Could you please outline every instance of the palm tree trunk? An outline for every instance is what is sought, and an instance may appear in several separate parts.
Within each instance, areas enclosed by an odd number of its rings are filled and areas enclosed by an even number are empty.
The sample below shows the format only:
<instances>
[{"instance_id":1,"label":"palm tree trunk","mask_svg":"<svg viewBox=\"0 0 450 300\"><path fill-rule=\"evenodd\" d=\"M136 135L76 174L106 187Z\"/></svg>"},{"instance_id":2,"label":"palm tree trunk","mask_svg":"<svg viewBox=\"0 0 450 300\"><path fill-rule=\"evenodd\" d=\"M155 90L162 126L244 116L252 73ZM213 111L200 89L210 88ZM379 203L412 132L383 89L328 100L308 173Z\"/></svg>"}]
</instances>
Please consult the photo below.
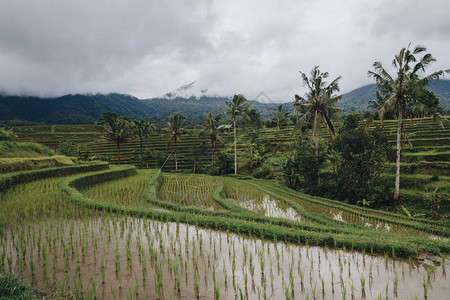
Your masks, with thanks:
<instances>
[{"instance_id":1,"label":"palm tree trunk","mask_svg":"<svg viewBox=\"0 0 450 300\"><path fill-rule=\"evenodd\" d=\"M140 138L140 150L142 156L143 154L143 140L144 139Z\"/></svg>"},{"instance_id":2,"label":"palm tree trunk","mask_svg":"<svg viewBox=\"0 0 450 300\"><path fill-rule=\"evenodd\" d=\"M316 160L317 176L318 183L318 187L321 187L320 172L319 165L319 161L318 154L319 156L318 149L318 144L315 148Z\"/></svg>"},{"instance_id":3,"label":"palm tree trunk","mask_svg":"<svg viewBox=\"0 0 450 300\"><path fill-rule=\"evenodd\" d=\"M234 119L234 153L235 151L234 155L235 169L235 175L237 175L237 149L236 132L236 119Z\"/></svg>"},{"instance_id":4,"label":"palm tree trunk","mask_svg":"<svg viewBox=\"0 0 450 300\"><path fill-rule=\"evenodd\" d=\"M214 170L214 150L215 146L213 142L212 150L211 148L212 154L211 162L212 166L212 170Z\"/></svg>"},{"instance_id":5,"label":"palm tree trunk","mask_svg":"<svg viewBox=\"0 0 450 300\"><path fill-rule=\"evenodd\" d=\"M117 143L117 147L118 161L119 166L121 162L120 153L120 143Z\"/></svg>"},{"instance_id":6,"label":"palm tree trunk","mask_svg":"<svg viewBox=\"0 0 450 300\"><path fill-rule=\"evenodd\" d=\"M397 149L396 166L395 187L394 196L392 200L397 201L399 196L400 180L400 169L401 149L401 136L403 124L402 115L402 106L400 103L399 108L398 122L397 135Z\"/></svg>"},{"instance_id":7,"label":"palm tree trunk","mask_svg":"<svg viewBox=\"0 0 450 300\"><path fill-rule=\"evenodd\" d=\"M175 170L177 174L178 170L177 155L177 142L175 138L175 145L174 150L175 156L174 154L175 160L175 164L176 170Z\"/></svg>"}]
</instances>

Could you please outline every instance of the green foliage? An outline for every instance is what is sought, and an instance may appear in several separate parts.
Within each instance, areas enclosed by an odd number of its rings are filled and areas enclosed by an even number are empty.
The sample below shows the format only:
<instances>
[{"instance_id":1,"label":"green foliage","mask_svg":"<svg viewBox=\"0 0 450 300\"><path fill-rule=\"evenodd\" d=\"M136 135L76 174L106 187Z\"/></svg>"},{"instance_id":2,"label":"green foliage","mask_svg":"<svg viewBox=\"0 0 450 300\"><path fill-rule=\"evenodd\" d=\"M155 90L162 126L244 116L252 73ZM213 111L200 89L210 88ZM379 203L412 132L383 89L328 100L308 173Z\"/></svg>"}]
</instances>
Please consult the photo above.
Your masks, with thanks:
<instances>
[{"instance_id":1,"label":"green foliage","mask_svg":"<svg viewBox=\"0 0 450 300\"><path fill-rule=\"evenodd\" d=\"M14 132L10 129L5 129L7 128L0 127L0 141L12 141L14 136Z\"/></svg>"},{"instance_id":2,"label":"green foliage","mask_svg":"<svg viewBox=\"0 0 450 300\"><path fill-rule=\"evenodd\" d=\"M220 133L218 128L223 118L223 114L214 115L210 112L206 117L205 121L200 128L199 137L203 137L207 138L207 142L209 143L211 150L211 169L214 170L215 168L214 166L215 156L219 146L226 144ZM198 149L202 149L206 145L206 141L201 143ZM196 155L201 153L194 153L194 158L198 156ZM203 151L198 151L201 152Z\"/></svg>"},{"instance_id":3,"label":"green foliage","mask_svg":"<svg viewBox=\"0 0 450 300\"><path fill-rule=\"evenodd\" d=\"M105 135L105 139L116 144L117 148L118 163L120 164L120 145L126 142L131 141L131 137L133 136L134 124L130 121L128 117L120 116L116 113L106 112L101 119L100 117L99 123L103 125Z\"/></svg>"},{"instance_id":4,"label":"green foliage","mask_svg":"<svg viewBox=\"0 0 450 300\"><path fill-rule=\"evenodd\" d=\"M74 161L66 156L53 156L49 157L45 157L25 158L0 158L0 173L4 173L20 171L54 167L70 165L74 165Z\"/></svg>"},{"instance_id":5,"label":"green foliage","mask_svg":"<svg viewBox=\"0 0 450 300\"><path fill-rule=\"evenodd\" d=\"M335 106L336 102L343 96L335 95L334 94L339 91L339 84L340 76L334 79L331 83L327 84L325 79L329 77L329 73L320 71L318 66L316 66L312 69L309 77L304 73L300 71L304 85L308 86L308 92L302 97L296 94L294 104L295 109L294 114L302 113L294 128L293 134L295 134L304 128L305 126L311 128L312 141L317 149L319 147L320 131L321 124L325 125L332 140L335 133L332 121L333 118L337 117L337 113L340 109Z\"/></svg>"},{"instance_id":6,"label":"green foliage","mask_svg":"<svg viewBox=\"0 0 450 300\"><path fill-rule=\"evenodd\" d=\"M41 144L30 142L20 142L4 141L0 141L0 157L6 158L15 157L33 157L52 156L53 153L48 147Z\"/></svg>"},{"instance_id":7,"label":"green foliage","mask_svg":"<svg viewBox=\"0 0 450 300\"><path fill-rule=\"evenodd\" d=\"M168 117L169 119L167 123L167 126L162 129L167 135L169 137L168 142L168 146L173 142L174 146L175 166L175 171L178 172L177 145L181 140L181 136L187 134L191 134L191 130L188 128L191 124L186 118L185 116L177 112L172 115Z\"/></svg>"},{"instance_id":8,"label":"green foliage","mask_svg":"<svg viewBox=\"0 0 450 300\"><path fill-rule=\"evenodd\" d=\"M276 114L275 112L272 120L275 122L278 128L279 129L283 128L282 127L287 125L289 118L289 114L285 109L281 103L277 108Z\"/></svg>"},{"instance_id":9,"label":"green foliage","mask_svg":"<svg viewBox=\"0 0 450 300\"><path fill-rule=\"evenodd\" d=\"M140 145L140 152L142 156L143 154L143 143L144 139L148 137L150 134L156 130L156 125L152 124L143 118L142 118L138 121L134 121L134 127L133 125L134 135L139 139Z\"/></svg>"},{"instance_id":10,"label":"green foliage","mask_svg":"<svg viewBox=\"0 0 450 300\"><path fill-rule=\"evenodd\" d=\"M139 160L140 164L141 167L146 166L147 168L150 166L150 162L154 162L153 166L160 168L163 166L169 156L168 152L146 149L143 154L139 156Z\"/></svg>"},{"instance_id":11,"label":"green foliage","mask_svg":"<svg viewBox=\"0 0 450 300\"><path fill-rule=\"evenodd\" d=\"M6 275L0 274L0 299L3 300L33 300L38 299L32 292L31 288L27 285L23 283L20 279L11 275Z\"/></svg>"},{"instance_id":12,"label":"green foliage","mask_svg":"<svg viewBox=\"0 0 450 300\"><path fill-rule=\"evenodd\" d=\"M336 175L334 180L336 184L336 189L335 194L338 199L345 200L350 200L351 203L355 204L364 198L368 201L379 201L381 197L378 195L379 191L373 190L374 180L379 177L382 170L386 168L389 159L391 155L392 150L386 138L379 129L374 130L368 133L361 129L354 127L345 122L343 126L344 130L338 135L332 149L340 153L342 159L337 167ZM345 120L353 124L354 118L351 116Z\"/></svg>"},{"instance_id":13,"label":"green foliage","mask_svg":"<svg viewBox=\"0 0 450 300\"><path fill-rule=\"evenodd\" d=\"M80 148L78 144L70 141L61 141L57 149L57 153L60 154L70 157L77 156L80 150Z\"/></svg>"},{"instance_id":14,"label":"green foliage","mask_svg":"<svg viewBox=\"0 0 450 300\"><path fill-rule=\"evenodd\" d=\"M105 163L89 163L91 164L86 164L70 166L53 168L39 170L23 171L11 173L4 176L0 177L0 192L6 191L8 189L16 185L23 183L30 182L35 180L53 177L70 175L71 174L75 174L83 172L103 170L109 168L109 164Z\"/></svg>"},{"instance_id":15,"label":"green foliage","mask_svg":"<svg viewBox=\"0 0 450 300\"><path fill-rule=\"evenodd\" d=\"M220 152L217 157L217 164L216 162L217 171L218 175L229 174L231 174L233 170L233 159L231 156L224 152Z\"/></svg>"},{"instance_id":16,"label":"green foliage","mask_svg":"<svg viewBox=\"0 0 450 300\"><path fill-rule=\"evenodd\" d=\"M343 117L342 124L339 128L338 131L339 134L344 132L352 130L358 128L359 124L359 123L362 119L361 113L357 112L354 112Z\"/></svg>"},{"instance_id":17,"label":"green foliage","mask_svg":"<svg viewBox=\"0 0 450 300\"><path fill-rule=\"evenodd\" d=\"M326 159L326 156L323 147L319 147L318 149L314 149L310 143L303 141L298 144L296 148L296 156L293 158L288 158L281 166L283 177L287 186L296 189L300 188L305 191L314 194L318 193L319 189L318 185L320 169L321 169Z\"/></svg>"}]
</instances>

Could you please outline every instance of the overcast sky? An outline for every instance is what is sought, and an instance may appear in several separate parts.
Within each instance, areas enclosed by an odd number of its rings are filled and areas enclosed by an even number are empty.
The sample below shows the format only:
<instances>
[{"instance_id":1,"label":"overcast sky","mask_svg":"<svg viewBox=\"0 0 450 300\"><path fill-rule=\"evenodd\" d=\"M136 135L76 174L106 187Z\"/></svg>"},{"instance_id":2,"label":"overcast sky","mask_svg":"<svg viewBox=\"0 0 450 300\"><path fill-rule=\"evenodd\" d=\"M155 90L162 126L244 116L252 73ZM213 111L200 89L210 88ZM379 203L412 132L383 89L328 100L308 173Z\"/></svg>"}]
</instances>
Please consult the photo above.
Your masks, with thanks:
<instances>
[{"instance_id":1,"label":"overcast sky","mask_svg":"<svg viewBox=\"0 0 450 300\"><path fill-rule=\"evenodd\" d=\"M298 71L308 72L317 64L322 71L329 71L331 79L342 76L340 84L342 94L374 81L366 75L374 61L380 61L388 68L395 54L409 43L426 46L437 60L431 67L431 71L450 67L450 0L322 0L318 1L288 0L269 1L253 0L209 1L193 0L189 1L87 0L66 1L58 0L0 0L0 92L11 94L58 96L69 93L128 93L140 98L156 97L196 80L197 88L208 89L209 93L219 95L243 94L249 99L254 99L262 90L275 101L290 101L295 93L304 94L305 89L302 85Z\"/></svg>"}]
</instances>

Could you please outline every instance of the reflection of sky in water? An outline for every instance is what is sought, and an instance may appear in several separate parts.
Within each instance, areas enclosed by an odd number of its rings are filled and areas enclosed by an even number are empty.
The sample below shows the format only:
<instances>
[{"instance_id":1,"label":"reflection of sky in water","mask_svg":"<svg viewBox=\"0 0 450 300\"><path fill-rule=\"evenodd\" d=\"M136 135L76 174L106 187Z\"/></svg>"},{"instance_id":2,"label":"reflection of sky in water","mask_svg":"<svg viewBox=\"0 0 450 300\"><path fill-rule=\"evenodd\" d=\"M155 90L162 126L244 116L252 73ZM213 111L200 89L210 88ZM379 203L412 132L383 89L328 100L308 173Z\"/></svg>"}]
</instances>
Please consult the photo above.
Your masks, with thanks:
<instances>
[{"instance_id":1,"label":"reflection of sky in water","mask_svg":"<svg viewBox=\"0 0 450 300\"><path fill-rule=\"evenodd\" d=\"M257 200L253 199L238 203L240 206L246 209L263 214L268 217L282 218L294 221L301 221L301 218L293 208L289 207L278 201L273 200L272 201L268 195L265 195L262 200Z\"/></svg>"},{"instance_id":2,"label":"reflection of sky in water","mask_svg":"<svg viewBox=\"0 0 450 300\"><path fill-rule=\"evenodd\" d=\"M366 221L364 217L360 217L360 224L363 224L365 227L374 228L378 230L384 230L389 231L392 229L390 225L388 223L382 222L378 222L374 227L373 224L367 221ZM343 216L343 212L341 211L338 213L333 213L331 210L330 213L332 216L332 217L334 220L346 223Z\"/></svg>"}]
</instances>

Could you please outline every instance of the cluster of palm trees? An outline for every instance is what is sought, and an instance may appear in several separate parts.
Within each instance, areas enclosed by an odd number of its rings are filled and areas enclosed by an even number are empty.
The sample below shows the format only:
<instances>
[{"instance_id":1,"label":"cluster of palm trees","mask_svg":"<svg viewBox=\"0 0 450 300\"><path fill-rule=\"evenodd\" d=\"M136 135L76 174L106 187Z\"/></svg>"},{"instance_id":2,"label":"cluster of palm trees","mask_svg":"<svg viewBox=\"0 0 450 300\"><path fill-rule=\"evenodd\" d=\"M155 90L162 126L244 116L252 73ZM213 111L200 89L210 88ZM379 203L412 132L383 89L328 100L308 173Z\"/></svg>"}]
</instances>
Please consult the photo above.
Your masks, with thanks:
<instances>
[{"instance_id":1,"label":"cluster of palm trees","mask_svg":"<svg viewBox=\"0 0 450 300\"><path fill-rule=\"evenodd\" d=\"M377 100L369 103L377 110L381 121L387 112L391 112L398 120L396 151L397 149L394 200L398 200L400 184L400 157L402 145L402 133L404 133L403 119L405 112L409 110L420 95L426 92L425 86L431 80L437 80L445 73L450 73L450 69L436 71L428 75L422 76L428 66L435 61L432 55L426 52L426 48L418 46L411 50L409 44L408 47L402 48L393 60L392 65L395 71L395 75L391 75L378 60L373 65L375 71L368 71L368 76L374 78L378 89ZM336 117L339 110L336 106L336 102L341 97L334 94L339 91L338 81L342 78L338 77L328 84L324 80L330 75L326 72L320 72L318 65L312 69L309 78L305 73L300 72L303 82L308 88L308 92L302 97L295 95L294 103L295 113L301 115L294 128L293 135L297 134L305 126L311 127L311 136L317 153L320 137L320 127L325 126L329 133L332 143L335 132L332 120ZM422 53L423 57L416 57ZM320 185L320 178L318 184Z\"/></svg>"},{"instance_id":2,"label":"cluster of palm trees","mask_svg":"<svg viewBox=\"0 0 450 300\"><path fill-rule=\"evenodd\" d=\"M376 109L381 121L388 111L398 119L397 134L396 176L394 200L398 198L400 182L400 157L402 142L402 136L404 132L403 119L405 115L417 101L418 95L428 95L425 86L431 80L437 80L446 72L450 74L450 70L440 70L425 76L421 76L429 65L435 61L431 54L426 52L426 48L418 46L411 50L409 45L396 54L392 64L396 74L391 75L380 62L375 62L373 66L374 70L368 72L368 76L374 78L378 88L376 101L370 101L368 105ZM336 94L339 90L340 75L329 83L325 82L329 76L329 72L321 72L316 65L308 75L300 71L302 82L308 89L304 96L295 95L293 103L297 120L293 130L294 137L306 128L311 129L311 136L317 157L321 133L320 128L325 126L333 143L335 132L333 122L340 110L336 105L341 96ZM214 169L215 157L220 145L224 143L218 128L223 120L224 115L229 115L233 124L234 150L234 173L238 174L237 155L237 119L242 117L250 120L251 108L246 99L243 95L238 94L233 97L231 101L225 101L226 107L225 113L208 114L203 124L196 127L199 135L206 138L205 143L209 143L211 148L211 164ZM143 140L156 130L155 126L146 120L132 121L115 113L105 113L99 120L99 124L103 124L105 131L105 137L117 145L118 161L120 165L120 144L135 138L139 139L141 156L143 152ZM175 113L168 118L167 125L162 130L168 137L168 146L173 143L174 147L175 171L178 172L178 146L182 135L193 134L192 126L185 116L179 113ZM287 122L288 114L280 104L273 118L279 129ZM317 184L320 186L320 176ZM423 54L422 58L416 57Z\"/></svg>"},{"instance_id":3,"label":"cluster of palm trees","mask_svg":"<svg viewBox=\"0 0 450 300\"><path fill-rule=\"evenodd\" d=\"M103 125L105 135L105 139L116 144L118 163L120 164L121 160L120 153L120 147L123 143L138 138L140 145L140 154L143 155L143 140L151 134L156 132L156 126L143 118L136 121L132 121L128 118L113 112L106 112L98 119L97 125ZM168 116L168 122L161 132L168 137L168 147L173 143L173 150L175 165L175 171L178 172L178 145L181 141L182 135L192 135L194 132L190 123L183 114L177 112ZM219 113L215 115L210 112L205 118L205 122L201 125L196 127L199 137L205 137L211 148L211 164L213 169L216 154L221 144L225 144L224 140L221 136L218 128L222 121L224 114ZM225 113L229 115L234 125L234 157L235 173L237 176L237 118L242 117L249 118L248 114L251 108L246 99L243 95L238 94L233 97L231 101L224 101L227 107ZM204 141L200 146L205 143Z\"/></svg>"}]
</instances>

